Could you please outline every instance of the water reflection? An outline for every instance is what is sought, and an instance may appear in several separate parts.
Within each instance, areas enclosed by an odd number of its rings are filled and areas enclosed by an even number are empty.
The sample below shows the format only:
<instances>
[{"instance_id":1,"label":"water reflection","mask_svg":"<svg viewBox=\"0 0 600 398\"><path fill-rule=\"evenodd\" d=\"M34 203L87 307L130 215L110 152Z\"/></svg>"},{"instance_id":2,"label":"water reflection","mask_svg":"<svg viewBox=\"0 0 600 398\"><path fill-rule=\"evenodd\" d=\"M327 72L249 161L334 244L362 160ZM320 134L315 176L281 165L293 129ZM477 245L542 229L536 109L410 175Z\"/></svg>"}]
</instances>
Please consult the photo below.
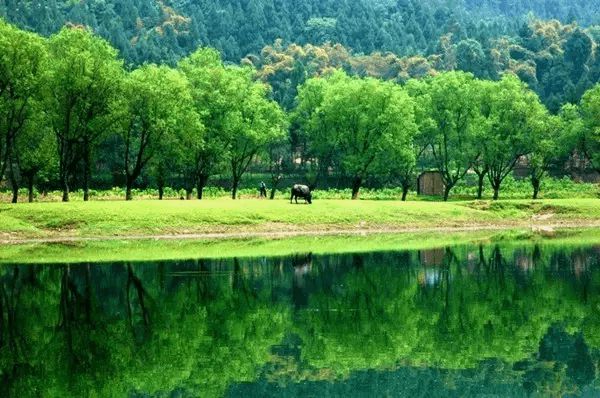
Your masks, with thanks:
<instances>
[{"instance_id":1,"label":"water reflection","mask_svg":"<svg viewBox=\"0 0 600 398\"><path fill-rule=\"evenodd\" d=\"M0 269L0 396L299 396L380 396L391 395L464 396L488 394L506 396L563 396L599 394L597 372L600 356L600 248L492 245L405 252L319 256L308 253L285 258L206 260L148 263L63 265L4 265Z\"/></svg>"}]
</instances>

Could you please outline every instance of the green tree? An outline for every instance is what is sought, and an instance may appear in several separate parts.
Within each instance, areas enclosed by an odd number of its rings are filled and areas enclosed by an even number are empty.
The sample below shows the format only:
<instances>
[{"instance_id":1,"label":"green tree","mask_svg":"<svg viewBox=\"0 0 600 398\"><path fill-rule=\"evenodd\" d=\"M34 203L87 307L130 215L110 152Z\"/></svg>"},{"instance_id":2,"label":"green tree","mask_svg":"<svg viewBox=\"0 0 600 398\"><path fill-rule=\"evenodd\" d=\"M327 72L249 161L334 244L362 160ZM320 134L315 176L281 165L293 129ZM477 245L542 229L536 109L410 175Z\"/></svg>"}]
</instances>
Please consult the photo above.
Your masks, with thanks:
<instances>
[{"instance_id":1,"label":"green tree","mask_svg":"<svg viewBox=\"0 0 600 398\"><path fill-rule=\"evenodd\" d=\"M330 142L322 142L320 146L333 145L339 149L339 161L342 172L352 178L352 199L358 199L360 188L366 179L377 174L386 174L393 169L411 165L415 162L412 144L412 140L416 130L414 115L414 102L403 88L391 82L383 82L370 78L363 79L350 77L341 71L325 79L324 91L322 101L309 117L314 120L310 123L311 128L308 133L326 139ZM320 126L326 126L331 130L327 134L321 135Z\"/></svg>"},{"instance_id":2,"label":"green tree","mask_svg":"<svg viewBox=\"0 0 600 398\"><path fill-rule=\"evenodd\" d=\"M226 128L226 123L234 102L236 86L231 84L233 76L232 69L223 65L220 54L214 49L200 49L179 63L179 67L189 81L195 108L205 127L204 138L200 143L197 139L189 149L187 159L189 178L195 182L197 190L198 199L202 199L204 189L210 177L222 167L227 155L229 138Z\"/></svg>"},{"instance_id":3,"label":"green tree","mask_svg":"<svg viewBox=\"0 0 600 398\"><path fill-rule=\"evenodd\" d=\"M584 124L580 136L580 147L587 158L590 162L593 169L600 173L600 84L585 93L581 102L581 110Z\"/></svg>"},{"instance_id":4,"label":"green tree","mask_svg":"<svg viewBox=\"0 0 600 398\"><path fill-rule=\"evenodd\" d=\"M17 136L16 141L16 145L15 156L21 178L25 183L28 190L28 201L33 203L34 197L34 186L36 182L47 182L54 177L58 167L57 161L56 140L52 130L47 123L44 112L40 109L38 104L34 110L36 114L25 127L22 133Z\"/></svg>"},{"instance_id":5,"label":"green tree","mask_svg":"<svg viewBox=\"0 0 600 398\"><path fill-rule=\"evenodd\" d=\"M467 39L459 42L456 46L456 51L457 69L467 72L473 73L476 77L481 78L485 77L486 69L486 57L481 44L477 41L473 39Z\"/></svg>"},{"instance_id":6,"label":"green tree","mask_svg":"<svg viewBox=\"0 0 600 398\"><path fill-rule=\"evenodd\" d=\"M126 180L126 200L132 200L132 187L148 163L162 148L166 144L172 144L171 136L177 136L183 132L202 128L198 118L192 106L192 99L188 83L184 75L174 69L164 66L147 65L130 73L124 82L123 102L119 108L121 124L120 129L124 151L123 164Z\"/></svg>"},{"instance_id":7,"label":"green tree","mask_svg":"<svg viewBox=\"0 0 600 398\"><path fill-rule=\"evenodd\" d=\"M498 199L502 182L513 170L519 159L531 152L532 137L541 126L540 122L544 117L546 111L536 94L528 89L516 76L506 75L500 82L480 82L481 91L484 92L482 101L485 115L481 117L483 135L479 139L478 146L483 163L487 166L488 171L487 175L494 192L493 196L494 200Z\"/></svg>"},{"instance_id":8,"label":"green tree","mask_svg":"<svg viewBox=\"0 0 600 398\"><path fill-rule=\"evenodd\" d=\"M44 41L37 35L20 30L0 20L0 183L8 167L13 193L13 202L17 201L18 191L15 148L18 137L28 125L34 113L33 106L39 98L42 74L44 70L47 54Z\"/></svg>"},{"instance_id":9,"label":"green tree","mask_svg":"<svg viewBox=\"0 0 600 398\"><path fill-rule=\"evenodd\" d=\"M529 137L532 144L531 153L528 155L530 178L533 190L532 198L537 200L543 179L548 172L550 167L555 163L560 156L562 152L568 151L562 144L567 144L561 135L565 129L565 121L563 117L552 115L546 115L543 124L538 133Z\"/></svg>"},{"instance_id":10,"label":"green tree","mask_svg":"<svg viewBox=\"0 0 600 398\"><path fill-rule=\"evenodd\" d=\"M46 88L46 108L50 115L51 124L56 135L59 163L59 178L63 193L63 201L69 201L70 185L79 162L83 162L83 184L85 199L89 199L89 186L92 169L92 153L104 133L113 126L113 112L123 74L122 61L117 58L117 51L102 39L96 36L88 29L77 27L65 27L56 35L51 37L49 41L50 58Z\"/></svg>"},{"instance_id":11,"label":"green tree","mask_svg":"<svg viewBox=\"0 0 600 398\"><path fill-rule=\"evenodd\" d=\"M253 81L254 70L247 68L235 68L230 70L231 76L229 83L234 95L230 100L231 107L224 122L224 130L227 136L228 148L226 152L226 157L229 163L232 180L232 198L236 199L239 186L242 177L256 156L267 147L270 142L279 138L285 134L286 118L280 107L274 101L267 99L267 86L262 83Z\"/></svg>"},{"instance_id":12,"label":"green tree","mask_svg":"<svg viewBox=\"0 0 600 398\"><path fill-rule=\"evenodd\" d=\"M444 200L447 201L452 188L462 179L470 168L477 154L476 136L474 132L478 111L478 83L471 74L460 72L447 72L439 75L429 80L424 95L430 96L431 106L431 112L430 116L433 122L433 128L429 130L427 139L429 143L434 164L440 172L445 185Z\"/></svg>"}]
</instances>

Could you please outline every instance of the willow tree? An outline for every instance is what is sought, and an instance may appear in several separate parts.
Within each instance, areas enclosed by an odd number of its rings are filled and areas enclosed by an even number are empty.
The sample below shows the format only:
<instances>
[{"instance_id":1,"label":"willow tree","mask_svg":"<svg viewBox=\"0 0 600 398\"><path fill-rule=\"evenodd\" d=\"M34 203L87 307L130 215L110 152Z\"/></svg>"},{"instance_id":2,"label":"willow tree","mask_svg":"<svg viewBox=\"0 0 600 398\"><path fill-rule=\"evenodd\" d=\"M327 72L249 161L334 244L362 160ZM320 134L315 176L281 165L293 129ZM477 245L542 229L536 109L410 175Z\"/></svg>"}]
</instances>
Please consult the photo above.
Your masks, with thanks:
<instances>
[{"instance_id":1,"label":"willow tree","mask_svg":"<svg viewBox=\"0 0 600 398\"><path fill-rule=\"evenodd\" d=\"M123 164L126 181L126 200L132 200L132 189L134 184L148 164L161 149L165 145L172 145L173 136L181 134L185 131L202 128L196 113L192 107L192 99L187 81L184 75L177 71L166 66L146 65L130 73L126 79L124 85L122 104L119 109L121 122L120 131L123 147Z\"/></svg>"},{"instance_id":2,"label":"willow tree","mask_svg":"<svg viewBox=\"0 0 600 398\"><path fill-rule=\"evenodd\" d=\"M47 182L53 178L56 173L58 165L56 146L56 140L52 130L48 125L44 112L39 107L37 103L38 107L34 108L35 115L26 125L22 133L16 137L15 146L14 157L19 170L20 180L20 184L24 183L28 191L28 201L33 203L34 195L34 187L36 182ZM14 197L15 199L18 192L18 184L13 182Z\"/></svg>"},{"instance_id":3,"label":"willow tree","mask_svg":"<svg viewBox=\"0 0 600 398\"><path fill-rule=\"evenodd\" d=\"M518 161L533 150L533 137L537 136L537 130L545 128L543 123L547 111L540 101L537 95L515 76L507 74L500 82L478 82L482 92L486 93L483 100L486 111L481 120L483 134L478 140L479 154L488 171L487 175L493 190L493 199L497 201L502 183L508 175L512 173Z\"/></svg>"},{"instance_id":4,"label":"willow tree","mask_svg":"<svg viewBox=\"0 0 600 398\"><path fill-rule=\"evenodd\" d=\"M228 139L225 129L225 124L232 104L231 99L235 94L233 85L229 84L229 68L224 65L219 54L216 50L206 48L198 50L179 63L179 68L185 75L189 81L194 107L200 117L205 128L201 138L193 132L187 136L187 144L184 149L185 165L183 172L187 185L196 186L198 199L202 199L204 189L209 179L222 166L228 150ZM189 186L185 188L189 191Z\"/></svg>"},{"instance_id":5,"label":"willow tree","mask_svg":"<svg viewBox=\"0 0 600 398\"><path fill-rule=\"evenodd\" d=\"M227 71L230 75L228 79L233 94L230 99L230 103L224 123L227 144L226 158L229 162L232 179L232 198L236 199L239 185L242 177L260 152L266 149L269 143L280 138L285 135L286 119L284 113L276 103L268 98L268 90L265 84L254 81L254 70L247 68L231 68Z\"/></svg>"},{"instance_id":6,"label":"willow tree","mask_svg":"<svg viewBox=\"0 0 600 398\"><path fill-rule=\"evenodd\" d=\"M447 72L426 81L427 86L418 94L427 97L430 105L429 117L432 125L427 131L425 139L429 144L433 162L440 172L445 185L444 200L447 201L452 188L463 178L471 167L477 153L475 132L478 112L478 83L471 74L460 72Z\"/></svg>"},{"instance_id":7,"label":"willow tree","mask_svg":"<svg viewBox=\"0 0 600 398\"><path fill-rule=\"evenodd\" d=\"M528 156L529 164L530 180L533 191L532 198L537 200L543 180L548 174L552 167L559 167L565 164L568 158L576 148L577 144L577 139L582 127L582 122L577 105L568 104L562 107L559 115L547 115L539 121L542 123L542 128L538 129L536 134L531 136L531 151Z\"/></svg>"},{"instance_id":8,"label":"willow tree","mask_svg":"<svg viewBox=\"0 0 600 398\"><path fill-rule=\"evenodd\" d=\"M18 29L0 20L0 183L3 178L7 169L13 190L13 202L17 202L18 190L15 147L18 137L27 126L34 113L32 107L38 100L44 67L47 57L47 53L43 39L36 35Z\"/></svg>"},{"instance_id":9,"label":"willow tree","mask_svg":"<svg viewBox=\"0 0 600 398\"><path fill-rule=\"evenodd\" d=\"M66 27L49 39L50 58L46 88L46 105L56 137L59 162L59 176L63 194L63 201L69 201L70 186L79 162L83 162L83 177L84 199L89 200L89 187L92 170L92 152L104 133L110 130L113 125L113 107L117 99L123 74L123 62L118 58L116 50L107 42L83 27Z\"/></svg>"},{"instance_id":10,"label":"willow tree","mask_svg":"<svg viewBox=\"0 0 600 398\"><path fill-rule=\"evenodd\" d=\"M313 141L319 142L320 147L330 146L337 148L341 170L352 179L352 199L358 199L361 186L367 178L379 174L385 173L399 165L414 164L415 160L412 144L413 137L417 129L414 116L414 102L403 88L391 82L384 82L370 78L363 79L348 76L342 72L337 72L323 80L321 101L308 115L308 134L314 136ZM324 125L328 131L323 133Z\"/></svg>"}]
</instances>

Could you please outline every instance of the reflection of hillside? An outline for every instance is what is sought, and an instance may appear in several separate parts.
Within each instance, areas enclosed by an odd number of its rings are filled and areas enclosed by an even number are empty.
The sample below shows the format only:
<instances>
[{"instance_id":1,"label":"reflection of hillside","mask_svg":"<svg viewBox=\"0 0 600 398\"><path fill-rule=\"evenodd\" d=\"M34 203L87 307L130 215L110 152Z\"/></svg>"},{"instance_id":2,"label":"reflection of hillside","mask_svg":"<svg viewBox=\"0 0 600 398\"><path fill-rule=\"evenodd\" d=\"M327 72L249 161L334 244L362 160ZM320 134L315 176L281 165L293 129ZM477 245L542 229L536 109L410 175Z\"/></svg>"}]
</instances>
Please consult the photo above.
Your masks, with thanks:
<instances>
[{"instance_id":1,"label":"reflection of hillside","mask_svg":"<svg viewBox=\"0 0 600 398\"><path fill-rule=\"evenodd\" d=\"M166 262L148 264L64 265L3 267L0 271L0 396L35 396L37 392L51 389L61 396L119 396L135 394L166 395L175 390L184 395L222 395L230 388L233 395L261 392L269 396L275 383L283 394L294 395L302 391L320 396L326 379L331 392L383 395L390 391L416 391L429 383L444 397L458 391L492 393L517 396L540 390L545 395L580 393L595 379L600 346L600 260L594 249L551 250L543 247L484 246L451 248L433 251L376 253L330 256ZM364 384L366 380L379 380L380 385Z\"/></svg>"}]
</instances>

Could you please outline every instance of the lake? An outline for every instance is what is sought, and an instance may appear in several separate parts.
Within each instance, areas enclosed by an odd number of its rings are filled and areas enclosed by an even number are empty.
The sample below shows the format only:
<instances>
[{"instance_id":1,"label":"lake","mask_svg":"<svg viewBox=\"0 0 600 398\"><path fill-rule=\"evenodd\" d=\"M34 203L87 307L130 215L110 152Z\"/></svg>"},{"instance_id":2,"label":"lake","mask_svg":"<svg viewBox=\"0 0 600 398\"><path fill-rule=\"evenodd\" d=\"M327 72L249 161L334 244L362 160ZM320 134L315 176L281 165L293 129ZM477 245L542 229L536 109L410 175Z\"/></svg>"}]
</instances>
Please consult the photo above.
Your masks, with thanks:
<instances>
[{"instance_id":1,"label":"lake","mask_svg":"<svg viewBox=\"0 0 600 398\"><path fill-rule=\"evenodd\" d=\"M37 397L192 397L196 396L257 397L369 397L392 396L422 397L483 396L600 396L600 245L573 246L523 242L482 245L465 245L430 250L328 255L304 253L287 257L243 258L137 263L18 265L0 265L0 396Z\"/></svg>"}]
</instances>

